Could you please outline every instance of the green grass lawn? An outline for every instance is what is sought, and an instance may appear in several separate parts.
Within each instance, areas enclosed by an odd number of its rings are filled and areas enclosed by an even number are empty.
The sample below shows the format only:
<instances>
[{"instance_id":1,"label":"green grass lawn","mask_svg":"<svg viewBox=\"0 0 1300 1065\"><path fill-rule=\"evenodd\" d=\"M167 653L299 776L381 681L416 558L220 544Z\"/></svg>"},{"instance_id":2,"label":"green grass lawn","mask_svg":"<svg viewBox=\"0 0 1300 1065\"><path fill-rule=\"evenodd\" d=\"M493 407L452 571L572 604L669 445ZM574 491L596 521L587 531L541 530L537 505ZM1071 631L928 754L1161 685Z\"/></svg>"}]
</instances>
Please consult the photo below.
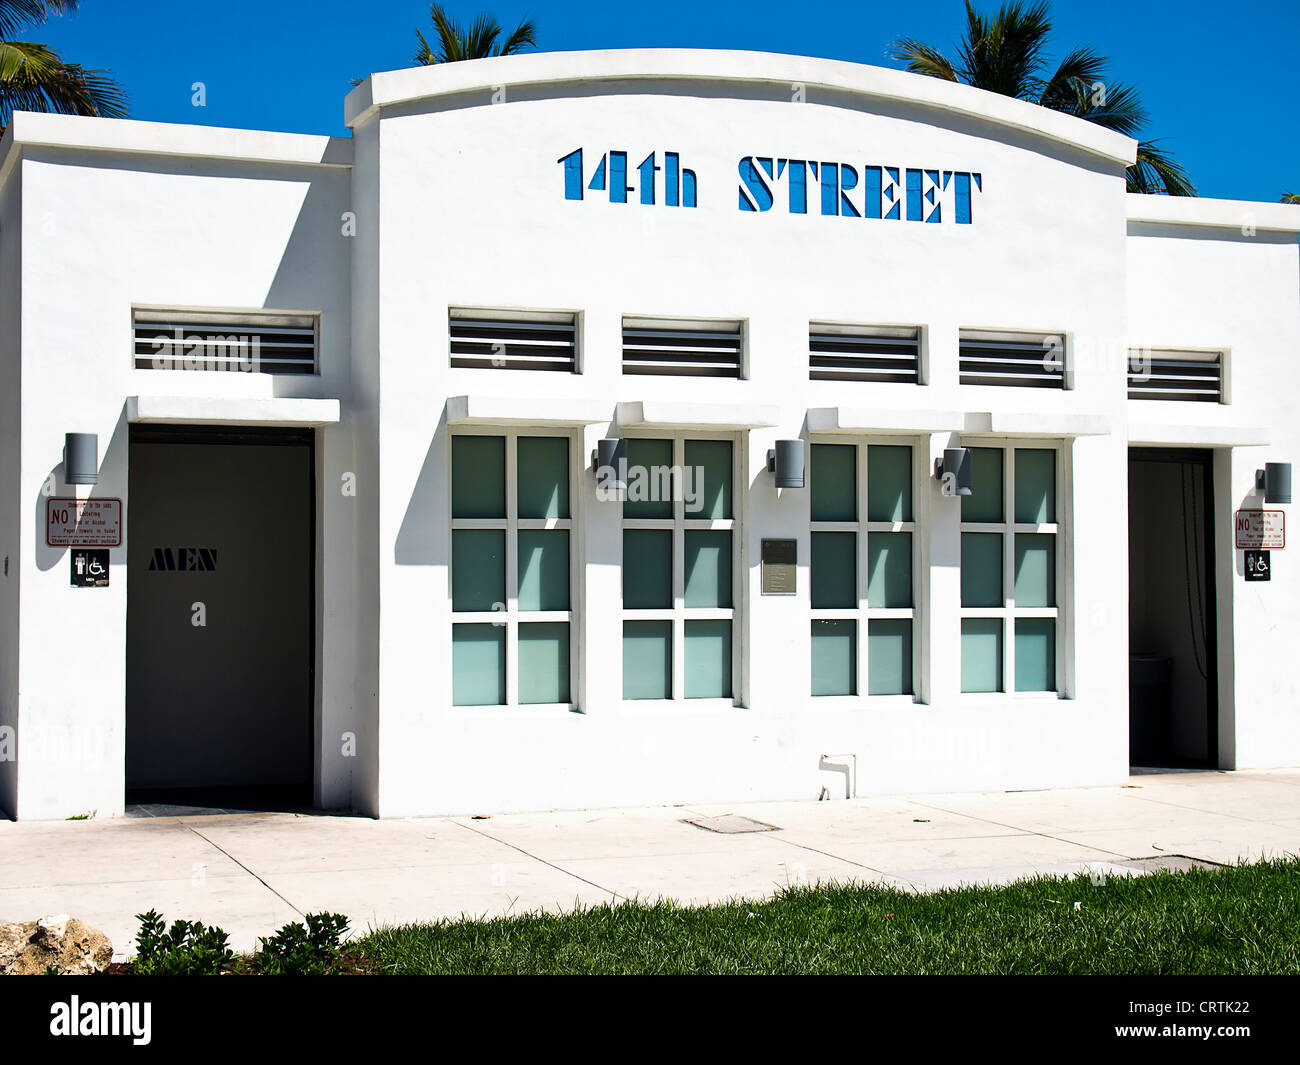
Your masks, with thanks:
<instances>
[{"instance_id":1,"label":"green grass lawn","mask_svg":"<svg viewBox=\"0 0 1300 1065\"><path fill-rule=\"evenodd\" d=\"M1110 878L1096 885L1088 878L1037 878L1002 887L976 887L918 895L865 884L791 889L766 902L741 901L689 909L665 903L606 905L558 915L529 915L402 926L373 931L357 944L391 974L875 973L880 974L1032 973L1077 974L1241 974L1300 973L1300 859L1293 858L1224 869Z\"/></svg>"}]
</instances>

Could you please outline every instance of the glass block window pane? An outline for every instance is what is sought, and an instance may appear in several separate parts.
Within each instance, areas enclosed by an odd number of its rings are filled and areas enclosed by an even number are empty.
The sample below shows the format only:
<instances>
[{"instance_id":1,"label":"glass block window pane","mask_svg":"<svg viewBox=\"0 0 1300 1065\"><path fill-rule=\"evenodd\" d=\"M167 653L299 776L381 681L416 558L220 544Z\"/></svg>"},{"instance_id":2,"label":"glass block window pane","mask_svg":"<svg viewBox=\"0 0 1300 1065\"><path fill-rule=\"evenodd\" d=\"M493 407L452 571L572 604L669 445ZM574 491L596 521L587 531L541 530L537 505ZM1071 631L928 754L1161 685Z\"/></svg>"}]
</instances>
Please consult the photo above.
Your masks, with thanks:
<instances>
[{"instance_id":1,"label":"glass block window pane","mask_svg":"<svg viewBox=\"0 0 1300 1065\"><path fill-rule=\"evenodd\" d=\"M912 450L911 446L877 445L868 446L867 460L868 466L867 517L869 521L912 521Z\"/></svg>"},{"instance_id":2,"label":"glass block window pane","mask_svg":"<svg viewBox=\"0 0 1300 1065\"><path fill-rule=\"evenodd\" d=\"M1004 518L1003 450L996 448L971 448L972 475L972 495L961 498L961 520L965 522L1002 522Z\"/></svg>"},{"instance_id":3,"label":"glass block window pane","mask_svg":"<svg viewBox=\"0 0 1300 1065\"><path fill-rule=\"evenodd\" d=\"M671 440L647 439L627 439L628 486L622 514L626 518L673 518L671 469L673 448Z\"/></svg>"},{"instance_id":4,"label":"glass block window pane","mask_svg":"<svg viewBox=\"0 0 1300 1065\"><path fill-rule=\"evenodd\" d=\"M912 621L908 619L873 619L868 622L868 663L869 695L912 694Z\"/></svg>"},{"instance_id":5,"label":"glass block window pane","mask_svg":"<svg viewBox=\"0 0 1300 1065\"><path fill-rule=\"evenodd\" d=\"M813 696L857 695L857 623L852 620L813 620L811 624L811 692Z\"/></svg>"},{"instance_id":6,"label":"glass block window pane","mask_svg":"<svg viewBox=\"0 0 1300 1065\"><path fill-rule=\"evenodd\" d=\"M1050 618L1022 618L1015 621L1015 678L1017 691L1056 691L1055 662L1056 658L1055 637L1055 620Z\"/></svg>"},{"instance_id":7,"label":"glass block window pane","mask_svg":"<svg viewBox=\"0 0 1300 1065\"><path fill-rule=\"evenodd\" d=\"M672 578L672 530L625 530L623 534L623 602L625 608L634 609L668 608L673 606Z\"/></svg>"},{"instance_id":8,"label":"glass block window pane","mask_svg":"<svg viewBox=\"0 0 1300 1065\"><path fill-rule=\"evenodd\" d=\"M1015 572L1014 597L1016 607L1051 607L1056 605L1055 593L1056 585L1055 567L1056 537L1051 534L1016 534L1014 543L1015 555Z\"/></svg>"},{"instance_id":9,"label":"glass block window pane","mask_svg":"<svg viewBox=\"0 0 1300 1065\"><path fill-rule=\"evenodd\" d=\"M868 561L868 606L872 608L909 608L913 605L912 592L912 535L907 532L894 533L870 532L867 539Z\"/></svg>"},{"instance_id":10,"label":"glass block window pane","mask_svg":"<svg viewBox=\"0 0 1300 1065\"><path fill-rule=\"evenodd\" d=\"M696 497L686 496L685 516L692 519L732 519L732 443L724 440L687 440L684 445L684 466L694 480L688 482Z\"/></svg>"},{"instance_id":11,"label":"glass block window pane","mask_svg":"<svg viewBox=\"0 0 1300 1065\"><path fill-rule=\"evenodd\" d=\"M1003 536L997 533L967 533L962 533L961 566L961 606L966 607L1000 607L1004 605L1003 577Z\"/></svg>"},{"instance_id":12,"label":"glass block window pane","mask_svg":"<svg viewBox=\"0 0 1300 1065\"><path fill-rule=\"evenodd\" d=\"M976 619L968 618L962 620L961 627L962 682L961 687L962 692L996 692L1002 690L1002 649L1003 627L1001 619Z\"/></svg>"},{"instance_id":13,"label":"glass block window pane","mask_svg":"<svg viewBox=\"0 0 1300 1065\"><path fill-rule=\"evenodd\" d=\"M457 518L502 518L506 517L505 494L505 438L489 436L452 436L452 517Z\"/></svg>"},{"instance_id":14,"label":"glass block window pane","mask_svg":"<svg viewBox=\"0 0 1300 1065\"><path fill-rule=\"evenodd\" d=\"M519 703L566 703L570 701L570 678L569 623L520 623L519 628L518 665Z\"/></svg>"},{"instance_id":15,"label":"glass block window pane","mask_svg":"<svg viewBox=\"0 0 1300 1065\"><path fill-rule=\"evenodd\" d=\"M856 534L849 532L812 532L811 537L810 587L811 605L814 609L854 608L857 604Z\"/></svg>"},{"instance_id":16,"label":"glass block window pane","mask_svg":"<svg viewBox=\"0 0 1300 1065\"><path fill-rule=\"evenodd\" d=\"M1048 449L1016 449L1015 454L1015 481L1014 485L1015 521L1023 523L1056 523L1056 451Z\"/></svg>"},{"instance_id":17,"label":"glass block window pane","mask_svg":"<svg viewBox=\"0 0 1300 1065\"><path fill-rule=\"evenodd\" d=\"M505 703L505 627L489 624L454 624L452 634L453 704L458 706L475 705L500 705Z\"/></svg>"},{"instance_id":18,"label":"glass block window pane","mask_svg":"<svg viewBox=\"0 0 1300 1065\"><path fill-rule=\"evenodd\" d=\"M506 598L505 573L505 556L506 534L504 530L455 530L452 534L452 611L478 611L501 610Z\"/></svg>"},{"instance_id":19,"label":"glass block window pane","mask_svg":"<svg viewBox=\"0 0 1300 1065\"><path fill-rule=\"evenodd\" d=\"M809 476L811 480L811 521L853 521L857 520L856 491L856 447L852 445L812 444Z\"/></svg>"},{"instance_id":20,"label":"glass block window pane","mask_svg":"<svg viewBox=\"0 0 1300 1065\"><path fill-rule=\"evenodd\" d=\"M564 438L538 437L519 437L517 447L517 509L519 518L570 518L569 502L568 449L569 441Z\"/></svg>"},{"instance_id":21,"label":"glass block window pane","mask_svg":"<svg viewBox=\"0 0 1300 1065\"><path fill-rule=\"evenodd\" d=\"M687 530L684 535L684 601L686 607L732 608L732 535L730 531Z\"/></svg>"},{"instance_id":22,"label":"glass block window pane","mask_svg":"<svg viewBox=\"0 0 1300 1065\"><path fill-rule=\"evenodd\" d=\"M568 610L570 605L569 534L567 530L519 530L518 535L518 609L523 610Z\"/></svg>"},{"instance_id":23,"label":"glass block window pane","mask_svg":"<svg viewBox=\"0 0 1300 1065\"><path fill-rule=\"evenodd\" d=\"M684 685L686 698L730 698L732 693L731 676L731 620L689 620L685 622L684 637Z\"/></svg>"},{"instance_id":24,"label":"glass block window pane","mask_svg":"<svg viewBox=\"0 0 1300 1065\"><path fill-rule=\"evenodd\" d=\"M625 621L623 625L623 699L667 699L671 697L672 655L672 623L668 621Z\"/></svg>"}]
</instances>

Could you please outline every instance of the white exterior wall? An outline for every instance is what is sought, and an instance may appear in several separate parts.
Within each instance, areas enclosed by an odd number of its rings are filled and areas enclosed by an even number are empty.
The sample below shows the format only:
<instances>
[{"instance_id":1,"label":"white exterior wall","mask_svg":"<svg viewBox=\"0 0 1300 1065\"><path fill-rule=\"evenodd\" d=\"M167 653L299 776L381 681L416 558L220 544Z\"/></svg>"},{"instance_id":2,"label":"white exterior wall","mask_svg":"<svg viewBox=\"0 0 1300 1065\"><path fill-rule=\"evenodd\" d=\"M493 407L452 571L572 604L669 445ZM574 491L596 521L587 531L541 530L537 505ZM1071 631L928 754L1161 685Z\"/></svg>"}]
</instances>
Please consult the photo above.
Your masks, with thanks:
<instances>
[{"instance_id":1,"label":"white exterior wall","mask_svg":"<svg viewBox=\"0 0 1300 1065\"><path fill-rule=\"evenodd\" d=\"M1296 361L1300 354L1300 274L1295 233L1264 230L1258 226L1261 204L1196 204L1184 225L1133 220L1127 244L1129 330L1136 346L1227 349L1230 403L1132 403L1133 434L1148 442L1199 443L1215 447L1220 684L1220 762L1224 768L1265 768L1300 764L1300 684L1293 666L1295 634L1300 631L1300 580L1294 550L1273 551L1272 581L1248 584L1243 580L1243 551L1233 549L1232 514L1239 508L1264 508L1263 492L1255 492L1255 472L1267 461L1300 463L1300 424L1296 423ZM1252 446L1223 447L1224 438L1242 437L1240 426L1256 430L1266 443ZM1282 509L1292 521L1294 508L1270 504L1268 509ZM1215 225L1192 224L1203 217ZM1140 202L1132 212L1146 215Z\"/></svg>"},{"instance_id":2,"label":"white exterior wall","mask_svg":"<svg viewBox=\"0 0 1300 1065\"><path fill-rule=\"evenodd\" d=\"M822 754L855 754L858 792L1111 783L1127 774L1127 679L1123 504L1126 453L1123 374L1080 373L1071 392L959 387L956 340L961 326L1059 331L1123 342L1123 166L1037 139L1000 138L987 122L873 101L877 113L740 85L696 95L689 83L667 80L652 87L507 89L507 103L492 105L492 77L482 90L441 111L437 101L407 104L358 125L380 127L381 212L381 814L815 796L843 779L818 767ZM616 400L775 407L777 424L739 437L748 467L738 491L747 569L737 632L745 631L740 706L647 708L621 700L620 507L595 501L591 473L585 472L574 510L586 561L577 638L586 650L577 714L451 707L448 465L445 398L525 396L540 421L592 400L612 419ZM774 439L802 436L807 409L838 406L918 411L908 441L926 458L957 440L925 431L924 409L1031 415L1042 436L1064 437L1075 414L1104 415L1120 432L1067 445L1075 473L1062 498L1073 549L1074 624L1064 626L1072 698L960 696L958 507L922 475L915 488L919 527L931 556L917 636L930 632L926 700L813 700L809 697L808 492L775 494L764 458ZM814 186L808 216L738 212L736 161L750 154L975 170L984 175L972 226L924 225L820 217ZM445 329L448 306L580 310L583 371L579 376L449 368ZM624 314L745 319L749 338L746 381L622 376L620 321ZM924 325L931 383L924 387L808 382L808 320ZM557 158L584 146L588 172L604 150L624 149L631 168L651 151L675 150L700 179L698 209L609 203L599 192L566 202ZM799 539L799 596L760 597L760 539L782 536ZM584 456L617 426L604 420L587 428Z\"/></svg>"},{"instance_id":3,"label":"white exterior wall","mask_svg":"<svg viewBox=\"0 0 1300 1065\"><path fill-rule=\"evenodd\" d=\"M0 595L0 723L20 718L20 763L0 764L0 804L25 819L122 810L127 549L114 550L109 590L69 589L66 553L45 548L42 485L58 469L64 432L98 432L102 471L94 495L127 498L126 396L339 399L343 420L317 432L317 803L385 816L843 794L843 776L821 768L822 755L854 756L857 793L1109 784L1127 776L1127 449L1130 441L1220 446L1220 573L1230 526L1257 464L1298 458L1277 374L1299 339L1295 213L1261 204L1273 225L1251 240L1180 222L1140 223L1146 208L1123 193L1128 140L1039 108L893 71L768 54L644 52L535 55L378 75L348 97L353 143L271 134L18 115L0 168L0 262L21 264L21 317L15 274L4 279L0 381L16 381L20 323L22 428L4 407L0 547L18 561ZM573 498L575 712L451 706L449 397L467 397L501 427L571 424L583 467L597 439L631 431L615 423L616 404L642 402L684 425L642 427L646 435L674 435L710 419L772 424L733 432L739 453L736 705L685 701L666 708L621 700L621 507L596 501L590 468L582 469ZM835 411L858 430L811 440L889 439L915 448L917 697L813 700L809 694L809 492L773 490L766 449ZM937 493L932 458L956 444L1058 443L1064 453L1058 495L1065 561L1059 628L1062 697L960 694L960 504ZM1286 651L1299 613L1283 554L1276 580L1252 587L1220 578L1221 753L1225 766L1300 764ZM981 172L971 226L823 217L811 182L808 214L758 213L737 210L737 160L752 155ZM312 378L132 370L131 304L321 310L324 372ZM579 311L580 375L449 368L449 306ZM621 375L622 316L744 319L747 337L744 381ZM808 321L922 326L927 384L907 386L808 381ZM1187 414L1125 400L1124 352L1128 344L1232 348L1232 405ZM564 199L560 157L582 146L589 171L603 152L626 149L630 171L649 153L675 150L700 181L697 209ZM1069 391L959 386L958 330L970 327L1067 333ZM759 547L771 536L799 541L798 596L761 597ZM1266 432L1269 448L1227 448ZM355 238L340 235L345 211L355 212ZM346 472L356 474L356 497L338 491ZM356 733L356 757L340 755L346 732Z\"/></svg>"},{"instance_id":4,"label":"white exterior wall","mask_svg":"<svg viewBox=\"0 0 1300 1065\"><path fill-rule=\"evenodd\" d=\"M126 574L125 526L129 524L127 396L177 396L232 400L283 397L341 397L347 411L351 371L349 246L339 227L349 204L350 169L302 162L331 150L328 139L262 136L285 160L173 157L167 150L194 136L214 156L263 147L250 134L180 128L160 143L154 128L137 123L86 123L88 134L115 133L126 152L26 145L5 187L22 189L22 281L21 471L17 499L5 501L8 514L17 506L23 530L15 557L22 589L18 670L21 689L16 793L8 808L25 819L122 812L124 785ZM305 309L322 312L322 373L314 377L133 369L131 305ZM325 626L317 634L318 718L318 802L332 806L352 805L337 737L354 723L355 509L337 490L341 473L353 466L352 424L346 412L341 422L318 433L318 594ZM43 485L53 475L57 494L70 496L61 479L62 440L69 430L99 434L100 476L90 495L123 499L124 542L110 553L111 585L88 591L69 587L67 550L46 547ZM51 140L79 127L77 120L19 115L17 133Z\"/></svg>"}]
</instances>

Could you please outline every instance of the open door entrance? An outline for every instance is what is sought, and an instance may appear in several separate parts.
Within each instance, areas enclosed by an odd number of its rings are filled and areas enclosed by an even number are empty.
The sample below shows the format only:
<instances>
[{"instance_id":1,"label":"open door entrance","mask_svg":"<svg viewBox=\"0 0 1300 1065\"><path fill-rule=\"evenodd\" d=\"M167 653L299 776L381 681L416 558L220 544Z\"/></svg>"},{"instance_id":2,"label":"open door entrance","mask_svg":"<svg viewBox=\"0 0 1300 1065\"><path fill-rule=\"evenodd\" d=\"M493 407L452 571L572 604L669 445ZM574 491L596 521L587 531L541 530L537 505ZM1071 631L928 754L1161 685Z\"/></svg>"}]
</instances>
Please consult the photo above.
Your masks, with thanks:
<instances>
[{"instance_id":1,"label":"open door entrance","mask_svg":"<svg viewBox=\"0 0 1300 1065\"><path fill-rule=\"evenodd\" d=\"M1137 766L1218 767L1217 655L1212 450L1205 449L1134 448L1129 450L1129 520L1130 764Z\"/></svg>"},{"instance_id":2,"label":"open door entrance","mask_svg":"<svg viewBox=\"0 0 1300 1065\"><path fill-rule=\"evenodd\" d=\"M132 426L129 456L126 775L127 802L238 809L303 809L311 804L314 641L313 437L310 430L220 429L205 427Z\"/></svg>"}]
</instances>

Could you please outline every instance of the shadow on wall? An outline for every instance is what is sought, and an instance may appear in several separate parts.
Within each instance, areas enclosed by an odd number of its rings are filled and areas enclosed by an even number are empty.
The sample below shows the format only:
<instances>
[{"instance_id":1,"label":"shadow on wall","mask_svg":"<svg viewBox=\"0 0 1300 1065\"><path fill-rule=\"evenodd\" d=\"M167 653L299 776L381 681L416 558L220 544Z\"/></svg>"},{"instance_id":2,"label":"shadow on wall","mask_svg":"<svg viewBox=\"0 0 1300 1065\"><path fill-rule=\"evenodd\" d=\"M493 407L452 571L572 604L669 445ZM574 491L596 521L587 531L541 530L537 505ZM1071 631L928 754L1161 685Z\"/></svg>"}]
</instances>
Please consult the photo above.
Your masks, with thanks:
<instances>
[{"instance_id":1,"label":"shadow on wall","mask_svg":"<svg viewBox=\"0 0 1300 1065\"><path fill-rule=\"evenodd\" d=\"M107 446L101 453L99 463L99 483L91 487L88 499L119 499L123 501L121 542L118 547L110 548L110 567L124 566L126 557L127 501L127 471L128 426L124 403ZM52 547L47 544L47 504L51 498L72 498L75 494L74 486L64 484L64 464L62 458L50 471L39 487L34 506L34 527L37 531L34 541L35 563L41 572L48 571L67 557L68 547ZM82 431L70 425L67 431Z\"/></svg>"},{"instance_id":2,"label":"shadow on wall","mask_svg":"<svg viewBox=\"0 0 1300 1065\"><path fill-rule=\"evenodd\" d=\"M448 430L444 405L411 494L394 546L395 564L418 566L449 565L448 532L442 527L450 522L442 520L450 511L450 487L444 464L439 459L448 452Z\"/></svg>"}]
</instances>

